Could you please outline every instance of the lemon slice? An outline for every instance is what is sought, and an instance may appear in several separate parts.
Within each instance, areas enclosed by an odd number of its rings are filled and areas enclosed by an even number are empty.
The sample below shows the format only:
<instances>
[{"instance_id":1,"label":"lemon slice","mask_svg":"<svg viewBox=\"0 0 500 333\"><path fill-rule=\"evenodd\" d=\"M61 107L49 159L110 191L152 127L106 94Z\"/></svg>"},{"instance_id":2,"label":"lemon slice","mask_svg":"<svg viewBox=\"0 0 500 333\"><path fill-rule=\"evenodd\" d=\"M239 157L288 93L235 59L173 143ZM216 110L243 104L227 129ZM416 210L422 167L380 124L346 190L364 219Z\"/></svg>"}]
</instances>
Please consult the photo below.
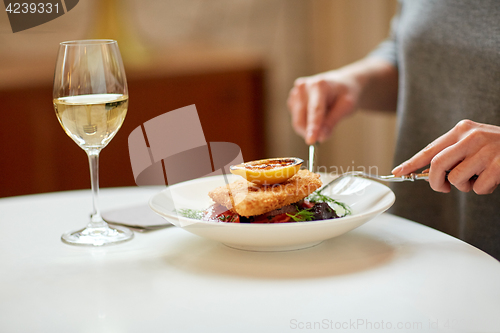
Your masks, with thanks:
<instances>
[{"instance_id":1,"label":"lemon slice","mask_svg":"<svg viewBox=\"0 0 500 333\"><path fill-rule=\"evenodd\" d=\"M230 172L243 177L249 181L259 185L270 185L284 182L297 173L303 163L303 160L295 157L288 157L284 158L278 158L258 160L230 166Z\"/></svg>"}]
</instances>

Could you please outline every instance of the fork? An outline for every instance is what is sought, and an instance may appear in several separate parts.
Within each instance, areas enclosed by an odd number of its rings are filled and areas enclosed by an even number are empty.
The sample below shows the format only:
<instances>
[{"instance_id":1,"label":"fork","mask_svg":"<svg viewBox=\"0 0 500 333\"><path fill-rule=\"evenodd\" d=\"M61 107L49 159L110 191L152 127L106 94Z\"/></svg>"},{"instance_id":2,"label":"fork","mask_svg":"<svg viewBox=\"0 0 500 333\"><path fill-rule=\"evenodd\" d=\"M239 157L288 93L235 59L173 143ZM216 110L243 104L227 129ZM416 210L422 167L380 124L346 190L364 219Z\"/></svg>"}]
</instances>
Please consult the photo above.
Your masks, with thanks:
<instances>
[{"instance_id":1,"label":"fork","mask_svg":"<svg viewBox=\"0 0 500 333\"><path fill-rule=\"evenodd\" d=\"M384 176L370 174L360 171L353 171L344 173L337 177L321 188L318 192L322 191L326 188L332 185L349 176L354 177L359 177L371 179L380 181L389 182L399 182L408 181L423 180L427 180L429 175L428 173L411 173L407 175L399 176L390 175Z\"/></svg>"},{"instance_id":2,"label":"fork","mask_svg":"<svg viewBox=\"0 0 500 333\"><path fill-rule=\"evenodd\" d=\"M371 179L386 182L398 182L409 181L413 182L416 180L428 180L429 176L429 172L417 173L411 173L406 175L400 176L389 175L385 176L374 175L370 174L360 171L353 171L347 172L342 174L338 177L334 179L320 189L318 192L322 191L326 188L349 176L354 177L359 177ZM470 180L476 180L479 176L475 175L470 178ZM445 176L446 180L451 170L447 170Z\"/></svg>"}]
</instances>

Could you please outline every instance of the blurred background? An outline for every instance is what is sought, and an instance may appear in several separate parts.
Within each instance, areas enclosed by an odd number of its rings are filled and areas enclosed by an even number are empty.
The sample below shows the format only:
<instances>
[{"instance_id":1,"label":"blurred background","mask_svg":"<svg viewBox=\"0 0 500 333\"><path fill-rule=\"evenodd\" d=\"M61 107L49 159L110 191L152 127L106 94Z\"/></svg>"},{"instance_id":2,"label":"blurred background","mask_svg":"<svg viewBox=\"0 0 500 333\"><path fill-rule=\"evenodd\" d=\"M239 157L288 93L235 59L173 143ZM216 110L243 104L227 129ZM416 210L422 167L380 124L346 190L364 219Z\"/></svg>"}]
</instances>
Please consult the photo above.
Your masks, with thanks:
<instances>
[{"instance_id":1,"label":"blurred background","mask_svg":"<svg viewBox=\"0 0 500 333\"><path fill-rule=\"evenodd\" d=\"M296 156L307 160L307 145L292 129L285 101L295 79L342 66L363 57L388 35L390 20L398 8L395 0L81 0L77 6L65 15L45 24L22 32L12 33L6 12L0 13L0 123L3 128L0 132L0 197L90 187L86 154L64 133L57 120L52 105L52 81L58 45L61 41L92 38L117 38L123 56L129 84L130 105L124 125L101 155L101 187L135 185L128 155L127 137L133 129L155 116L191 104L196 104L207 142L224 141L238 143L246 160L285 156ZM355 115L343 121L328 141L318 147L319 163L324 171L345 171L363 167L384 174L391 171L395 136L395 113L359 110Z\"/></svg>"}]
</instances>

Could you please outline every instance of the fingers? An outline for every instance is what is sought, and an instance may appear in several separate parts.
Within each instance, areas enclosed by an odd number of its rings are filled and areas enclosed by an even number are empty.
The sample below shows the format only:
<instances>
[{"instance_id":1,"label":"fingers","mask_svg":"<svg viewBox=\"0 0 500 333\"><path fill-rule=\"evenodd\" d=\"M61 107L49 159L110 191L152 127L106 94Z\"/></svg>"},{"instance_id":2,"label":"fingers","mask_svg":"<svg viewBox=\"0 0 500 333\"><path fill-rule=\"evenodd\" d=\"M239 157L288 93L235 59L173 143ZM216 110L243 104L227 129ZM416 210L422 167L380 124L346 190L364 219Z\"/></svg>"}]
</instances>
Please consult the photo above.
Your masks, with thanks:
<instances>
[{"instance_id":1,"label":"fingers","mask_svg":"<svg viewBox=\"0 0 500 333\"><path fill-rule=\"evenodd\" d=\"M471 180L476 174L480 173L484 170L476 165L473 158L466 158L466 159L453 168L448 174L447 179L450 184L454 186L459 190L463 192L471 192L472 188L475 181Z\"/></svg>"},{"instance_id":2,"label":"fingers","mask_svg":"<svg viewBox=\"0 0 500 333\"><path fill-rule=\"evenodd\" d=\"M476 128L482 125L469 120L462 120L449 131L435 140L411 158L400 165L393 170L392 173L397 176L408 174L429 164L436 155L446 148L458 142L465 136L469 135Z\"/></svg>"},{"instance_id":3,"label":"fingers","mask_svg":"<svg viewBox=\"0 0 500 333\"><path fill-rule=\"evenodd\" d=\"M392 173L397 176L402 176L414 172L419 169L429 164L434 157L440 152L444 149L453 144L457 142L457 138L453 130L451 130L437 139L432 142L414 156L397 167L393 169Z\"/></svg>"},{"instance_id":4,"label":"fingers","mask_svg":"<svg viewBox=\"0 0 500 333\"><path fill-rule=\"evenodd\" d=\"M333 129L340 119L352 110L355 106L355 102L354 98L350 95L346 94L340 94L333 108L329 109L319 132L318 139L321 142L327 139L330 135Z\"/></svg>"},{"instance_id":5,"label":"fingers","mask_svg":"<svg viewBox=\"0 0 500 333\"><path fill-rule=\"evenodd\" d=\"M488 166L484 171L480 173L476 181L473 182L472 187L475 193L481 195L489 194L493 192L497 187L500 183L500 158L495 158Z\"/></svg>"},{"instance_id":6,"label":"fingers","mask_svg":"<svg viewBox=\"0 0 500 333\"><path fill-rule=\"evenodd\" d=\"M353 78L354 74L335 71L331 71L309 77L300 78L296 80L294 86L289 95L288 102L288 106L292 115L292 123L296 132L304 137L307 144L312 144L326 140L336 123L344 116L354 110L362 87L358 81Z\"/></svg>"},{"instance_id":7,"label":"fingers","mask_svg":"<svg viewBox=\"0 0 500 333\"><path fill-rule=\"evenodd\" d=\"M500 183L500 144L493 144L482 147L475 155L475 159L470 161L476 166L474 175L478 175L477 180L471 182L472 189L476 194L483 195L492 193Z\"/></svg>"},{"instance_id":8,"label":"fingers","mask_svg":"<svg viewBox=\"0 0 500 333\"><path fill-rule=\"evenodd\" d=\"M309 78L300 78L295 81L294 87L290 92L287 103L292 116L292 125L297 134L305 138L306 144L313 144L319 140L320 129L322 128L326 113L328 100L328 93L331 88L325 80L316 78L312 80Z\"/></svg>"},{"instance_id":9,"label":"fingers","mask_svg":"<svg viewBox=\"0 0 500 333\"><path fill-rule=\"evenodd\" d=\"M468 192L472 190L478 194L488 194L493 192L500 183L500 127L476 123L468 120L459 122L452 130L440 137L414 156L392 171L397 176L410 173L430 163L429 177L428 181L432 189L439 192L449 192L452 185L462 192ZM451 170L447 175L447 170Z\"/></svg>"},{"instance_id":10,"label":"fingers","mask_svg":"<svg viewBox=\"0 0 500 333\"><path fill-rule=\"evenodd\" d=\"M444 192L450 192L450 187L444 176L447 170L452 170L448 176L448 181L458 189L462 191L467 192L472 189L472 185L469 180L473 175L482 173L487 163L488 154L478 153L487 141L481 131L473 130L459 136L457 142L444 149L433 157L431 164L429 175L429 181L430 185L435 191Z\"/></svg>"},{"instance_id":11,"label":"fingers","mask_svg":"<svg viewBox=\"0 0 500 333\"><path fill-rule=\"evenodd\" d=\"M450 184L454 186L459 190L463 192L468 192L472 190L476 182L475 180L471 180L477 175L481 175L487 167L487 156L480 151L476 153L471 156L467 156L464 160L454 167L451 168L447 178ZM479 185L483 187L484 180L481 180ZM489 186L492 187L493 185Z\"/></svg>"},{"instance_id":12,"label":"fingers","mask_svg":"<svg viewBox=\"0 0 500 333\"><path fill-rule=\"evenodd\" d=\"M307 120L306 134L305 138L306 140L306 144L310 145L316 143L318 140L318 136L324 120L326 112L326 105L328 85L323 79L318 81L314 82L308 86Z\"/></svg>"}]
</instances>

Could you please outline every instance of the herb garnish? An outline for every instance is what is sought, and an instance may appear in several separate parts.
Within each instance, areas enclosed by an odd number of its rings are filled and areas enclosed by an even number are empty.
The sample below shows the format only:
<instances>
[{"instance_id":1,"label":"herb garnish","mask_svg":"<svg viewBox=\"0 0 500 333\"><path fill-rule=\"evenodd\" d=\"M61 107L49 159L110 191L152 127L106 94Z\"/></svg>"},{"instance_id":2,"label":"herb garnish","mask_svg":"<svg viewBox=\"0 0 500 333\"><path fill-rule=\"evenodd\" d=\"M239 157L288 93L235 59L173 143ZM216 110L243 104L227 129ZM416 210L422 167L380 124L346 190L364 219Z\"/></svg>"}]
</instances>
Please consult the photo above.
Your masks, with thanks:
<instances>
[{"instance_id":1,"label":"herb garnish","mask_svg":"<svg viewBox=\"0 0 500 333\"><path fill-rule=\"evenodd\" d=\"M223 215L218 216L218 219L223 222L235 222L236 220L236 216L232 215L227 215L221 214Z\"/></svg>"},{"instance_id":2,"label":"herb garnish","mask_svg":"<svg viewBox=\"0 0 500 333\"><path fill-rule=\"evenodd\" d=\"M339 214L338 213L339 217L342 217L352 214L352 212L349 206L344 203L338 201L328 196L321 194L320 191L315 191L306 198L310 202L317 203L326 202L340 207L344 210L344 214Z\"/></svg>"},{"instance_id":3,"label":"herb garnish","mask_svg":"<svg viewBox=\"0 0 500 333\"><path fill-rule=\"evenodd\" d=\"M203 212L202 210L186 209L180 209L179 212L182 216L189 218L200 220L203 218Z\"/></svg>"},{"instance_id":4,"label":"herb garnish","mask_svg":"<svg viewBox=\"0 0 500 333\"><path fill-rule=\"evenodd\" d=\"M304 209L297 212L298 213L291 215L293 214L286 213L286 215L292 218L295 222L308 221L312 221L314 216L314 212L312 212L307 209Z\"/></svg>"}]
</instances>

